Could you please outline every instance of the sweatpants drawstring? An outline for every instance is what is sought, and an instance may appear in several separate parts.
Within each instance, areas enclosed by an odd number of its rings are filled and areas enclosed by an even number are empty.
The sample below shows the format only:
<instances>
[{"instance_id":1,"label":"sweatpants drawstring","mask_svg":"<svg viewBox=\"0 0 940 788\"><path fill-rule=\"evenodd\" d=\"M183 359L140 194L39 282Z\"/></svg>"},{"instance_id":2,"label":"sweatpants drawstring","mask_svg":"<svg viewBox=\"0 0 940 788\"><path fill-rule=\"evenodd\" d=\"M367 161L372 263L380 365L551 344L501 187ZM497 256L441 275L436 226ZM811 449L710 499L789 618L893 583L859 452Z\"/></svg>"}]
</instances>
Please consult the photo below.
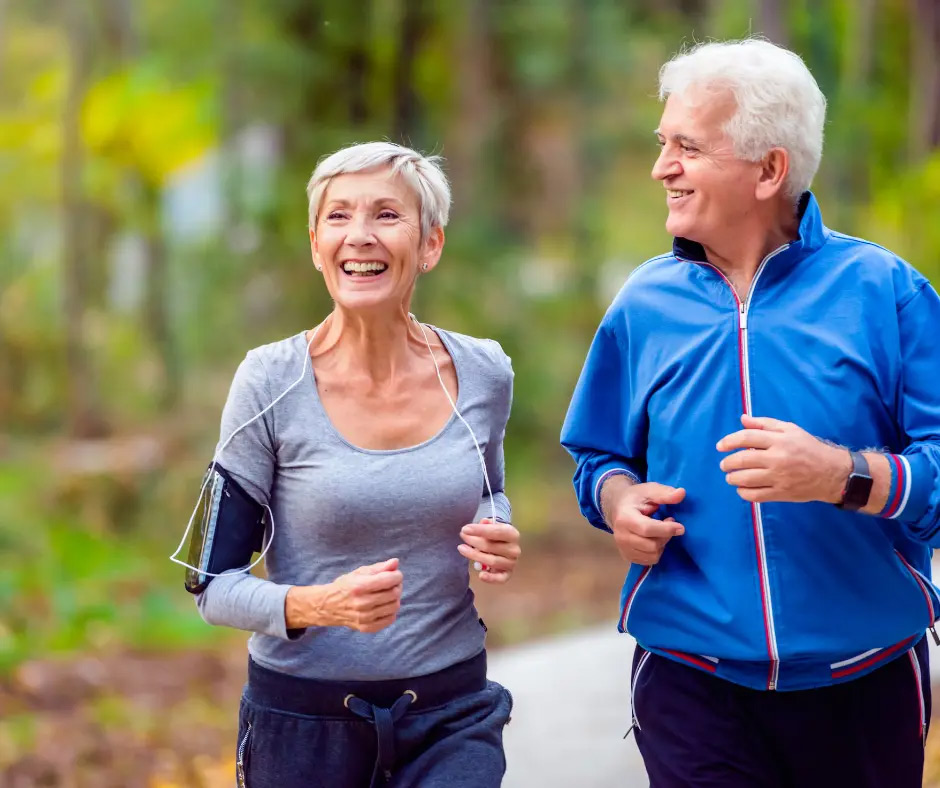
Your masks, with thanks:
<instances>
[{"instance_id":1,"label":"sweatpants drawstring","mask_svg":"<svg viewBox=\"0 0 940 788\"><path fill-rule=\"evenodd\" d=\"M345 697L344 704L348 709L358 716L374 724L377 738L377 758L370 786L375 786L380 770L386 782L390 780L395 762L395 724L406 712L410 704L418 700L415 691L408 690L388 708L377 706L350 694Z\"/></svg>"}]
</instances>

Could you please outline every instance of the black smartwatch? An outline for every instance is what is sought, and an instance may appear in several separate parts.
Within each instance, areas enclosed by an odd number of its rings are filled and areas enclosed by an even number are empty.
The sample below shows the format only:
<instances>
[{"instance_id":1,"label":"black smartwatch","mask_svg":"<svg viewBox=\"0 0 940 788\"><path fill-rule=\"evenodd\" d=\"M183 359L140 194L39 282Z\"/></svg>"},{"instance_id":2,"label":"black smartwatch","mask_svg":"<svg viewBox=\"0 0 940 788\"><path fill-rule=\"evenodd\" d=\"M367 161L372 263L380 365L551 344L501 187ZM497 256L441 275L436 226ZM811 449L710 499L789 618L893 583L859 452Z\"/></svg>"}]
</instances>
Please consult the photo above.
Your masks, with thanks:
<instances>
[{"instance_id":1,"label":"black smartwatch","mask_svg":"<svg viewBox=\"0 0 940 788\"><path fill-rule=\"evenodd\" d=\"M868 463L861 452L850 451L853 467L849 475L844 488L841 502L835 505L839 508L854 511L861 509L868 503L873 483Z\"/></svg>"}]
</instances>

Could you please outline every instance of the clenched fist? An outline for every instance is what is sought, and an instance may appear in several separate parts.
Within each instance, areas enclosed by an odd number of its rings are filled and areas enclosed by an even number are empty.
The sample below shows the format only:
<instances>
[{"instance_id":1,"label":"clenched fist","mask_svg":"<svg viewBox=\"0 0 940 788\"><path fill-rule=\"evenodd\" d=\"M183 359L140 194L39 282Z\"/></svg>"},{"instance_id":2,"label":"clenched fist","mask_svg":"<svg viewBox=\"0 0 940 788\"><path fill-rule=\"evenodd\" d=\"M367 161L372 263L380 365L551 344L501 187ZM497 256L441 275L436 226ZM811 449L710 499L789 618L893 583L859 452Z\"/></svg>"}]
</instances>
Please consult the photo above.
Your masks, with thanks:
<instances>
[{"instance_id":1,"label":"clenched fist","mask_svg":"<svg viewBox=\"0 0 940 788\"><path fill-rule=\"evenodd\" d=\"M661 520L653 519L652 515L664 504L677 504L685 498L685 490L653 482L635 483L628 477L622 475L609 478L603 485L600 498L602 513L606 521L613 531L615 542L622 557L633 564L652 565L658 562L669 540L684 533L684 526L671 517Z\"/></svg>"},{"instance_id":2,"label":"clenched fist","mask_svg":"<svg viewBox=\"0 0 940 788\"><path fill-rule=\"evenodd\" d=\"M394 623L401 603L403 575L398 568L398 558L393 558L382 562L360 567L324 585L306 586L294 586L288 591L285 607L288 628L300 628L310 626L344 626L360 632L374 633Z\"/></svg>"}]
</instances>

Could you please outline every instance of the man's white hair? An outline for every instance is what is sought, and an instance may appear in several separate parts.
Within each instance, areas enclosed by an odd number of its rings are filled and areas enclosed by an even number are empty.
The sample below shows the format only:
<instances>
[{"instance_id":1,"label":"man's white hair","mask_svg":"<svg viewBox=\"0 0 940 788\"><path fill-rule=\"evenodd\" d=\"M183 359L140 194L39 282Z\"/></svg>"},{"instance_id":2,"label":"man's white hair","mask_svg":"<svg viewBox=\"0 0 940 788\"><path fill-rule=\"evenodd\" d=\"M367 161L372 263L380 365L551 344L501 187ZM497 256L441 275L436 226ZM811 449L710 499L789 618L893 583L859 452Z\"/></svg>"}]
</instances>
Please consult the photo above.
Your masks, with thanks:
<instances>
[{"instance_id":1,"label":"man's white hair","mask_svg":"<svg viewBox=\"0 0 940 788\"><path fill-rule=\"evenodd\" d=\"M346 147L322 158L317 165L307 185L309 223L311 228L315 227L325 190L332 178L342 174L362 172L390 166L393 173L399 175L418 197L422 238L426 238L433 227L445 227L448 221L451 198L450 186L439 164L444 160L439 156L425 156L409 148L389 142L369 142Z\"/></svg>"},{"instance_id":2,"label":"man's white hair","mask_svg":"<svg viewBox=\"0 0 940 788\"><path fill-rule=\"evenodd\" d=\"M664 100L673 93L687 99L690 89L710 93L723 90L730 91L736 103L736 110L724 128L733 141L735 155L744 160L758 161L774 147L785 148L789 155L789 170L784 187L785 195L796 200L809 187L821 161L826 100L809 70L798 55L762 39L704 43L678 55L661 67L659 78L659 98Z\"/></svg>"}]
</instances>

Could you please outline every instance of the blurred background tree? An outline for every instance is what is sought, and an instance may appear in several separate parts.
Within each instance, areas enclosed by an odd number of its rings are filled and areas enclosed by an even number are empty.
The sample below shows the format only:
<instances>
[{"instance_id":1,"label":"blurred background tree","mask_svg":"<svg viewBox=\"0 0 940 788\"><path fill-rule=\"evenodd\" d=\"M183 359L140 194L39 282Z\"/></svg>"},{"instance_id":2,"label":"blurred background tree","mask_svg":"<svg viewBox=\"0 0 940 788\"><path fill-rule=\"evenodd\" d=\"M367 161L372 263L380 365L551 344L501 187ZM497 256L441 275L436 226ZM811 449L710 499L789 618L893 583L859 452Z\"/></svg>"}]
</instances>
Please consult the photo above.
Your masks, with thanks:
<instances>
[{"instance_id":1,"label":"blurred background tree","mask_svg":"<svg viewBox=\"0 0 940 788\"><path fill-rule=\"evenodd\" d=\"M204 0L194 3L147 0L0 0L0 492L0 675L7 675L8 705L38 657L62 655L79 665L82 655L203 647L232 642L200 623L167 555L176 545L216 437L218 416L233 371L246 350L316 324L330 311L328 296L310 268L304 185L319 157L352 142L386 138L445 156L456 197L443 265L422 283L414 308L424 321L499 340L514 360L515 398L507 445L508 485L530 555L557 562L558 543L584 539L585 556L610 550L580 519L569 487L571 464L556 442L567 401L600 315L633 266L668 248L660 186L649 179L660 107L655 97L657 68L681 47L700 40L762 34L801 53L829 98L826 152L815 186L830 226L886 244L936 281L940 273L940 6L935 0L523 0ZM573 579L539 607L500 618L494 641L505 642L615 614L616 566L603 591ZM40 745L30 706L20 698L19 712L0 722L0 771ZM511 597L527 600L524 579Z\"/></svg>"}]
</instances>

